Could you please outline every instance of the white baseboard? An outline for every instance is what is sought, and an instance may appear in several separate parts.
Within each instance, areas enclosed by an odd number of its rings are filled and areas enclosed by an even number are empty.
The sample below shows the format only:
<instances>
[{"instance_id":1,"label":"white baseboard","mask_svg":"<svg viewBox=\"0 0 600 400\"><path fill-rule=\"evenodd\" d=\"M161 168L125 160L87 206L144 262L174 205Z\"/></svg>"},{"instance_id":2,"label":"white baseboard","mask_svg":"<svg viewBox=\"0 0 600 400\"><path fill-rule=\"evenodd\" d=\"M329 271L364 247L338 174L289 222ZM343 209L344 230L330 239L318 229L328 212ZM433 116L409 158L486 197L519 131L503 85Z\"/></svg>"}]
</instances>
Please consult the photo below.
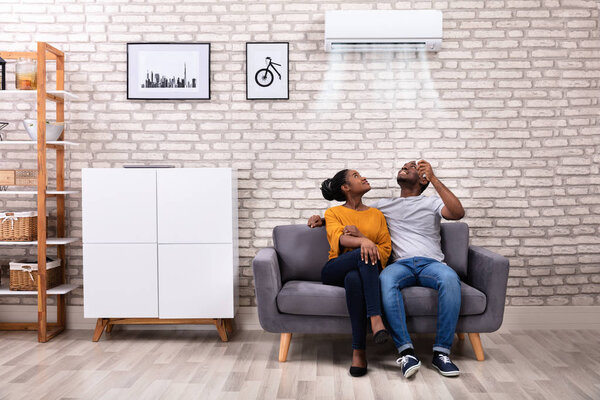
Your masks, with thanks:
<instances>
[{"instance_id":1,"label":"white baseboard","mask_svg":"<svg viewBox=\"0 0 600 400\"><path fill-rule=\"evenodd\" d=\"M503 322L502 329L600 329L600 306L506 306Z\"/></svg>"},{"instance_id":2,"label":"white baseboard","mask_svg":"<svg viewBox=\"0 0 600 400\"><path fill-rule=\"evenodd\" d=\"M509 306L505 308L504 320L501 330L520 329L600 329L600 306L525 306L519 307ZM0 322L32 322L37 321L37 307L33 305L0 305ZM67 306L67 329L94 329L97 320L83 317L83 306ZM261 330L256 307L240 307L235 318L237 329L248 330ZM137 325L133 326L123 326L124 329L151 329L155 330L172 329L207 330L216 329L212 326L198 325ZM55 321L56 310L55 306L48 306L49 322Z\"/></svg>"}]
</instances>

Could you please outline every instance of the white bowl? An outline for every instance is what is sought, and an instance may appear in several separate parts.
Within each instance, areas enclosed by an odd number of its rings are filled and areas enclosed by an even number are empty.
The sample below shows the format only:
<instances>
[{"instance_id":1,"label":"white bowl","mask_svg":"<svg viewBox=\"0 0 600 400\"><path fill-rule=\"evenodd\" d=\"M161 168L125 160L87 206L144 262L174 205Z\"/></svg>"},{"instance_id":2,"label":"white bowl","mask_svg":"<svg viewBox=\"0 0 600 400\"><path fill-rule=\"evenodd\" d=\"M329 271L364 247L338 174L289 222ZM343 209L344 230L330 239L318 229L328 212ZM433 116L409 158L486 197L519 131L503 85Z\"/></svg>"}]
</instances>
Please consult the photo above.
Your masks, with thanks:
<instances>
[{"instance_id":1,"label":"white bowl","mask_svg":"<svg viewBox=\"0 0 600 400\"><path fill-rule=\"evenodd\" d=\"M60 136L64 128L64 123L54 122L46 122L46 141L56 141ZM37 120L30 119L23 120L23 124L31 139L37 142Z\"/></svg>"}]
</instances>

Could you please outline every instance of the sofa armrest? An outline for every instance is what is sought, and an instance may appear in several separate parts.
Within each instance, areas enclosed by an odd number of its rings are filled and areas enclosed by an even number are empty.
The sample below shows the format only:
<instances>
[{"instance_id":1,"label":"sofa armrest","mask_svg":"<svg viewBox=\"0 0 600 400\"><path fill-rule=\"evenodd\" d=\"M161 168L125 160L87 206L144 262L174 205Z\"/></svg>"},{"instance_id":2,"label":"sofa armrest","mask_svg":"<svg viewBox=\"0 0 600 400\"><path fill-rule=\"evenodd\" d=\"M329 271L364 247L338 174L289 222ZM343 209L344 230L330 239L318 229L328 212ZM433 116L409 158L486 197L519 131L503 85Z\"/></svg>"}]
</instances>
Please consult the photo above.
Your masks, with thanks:
<instances>
[{"instance_id":1,"label":"sofa armrest","mask_svg":"<svg viewBox=\"0 0 600 400\"><path fill-rule=\"evenodd\" d=\"M469 247L467 279L467 283L473 287L481 291L488 297L488 301L494 298L502 298L503 302L506 295L506 290L508 277L509 263L507 258L481 247L470 245Z\"/></svg>"},{"instance_id":2,"label":"sofa armrest","mask_svg":"<svg viewBox=\"0 0 600 400\"><path fill-rule=\"evenodd\" d=\"M487 321L490 321L485 331L493 331L499 328L502 323L505 303L509 268L509 262L507 258L481 247L470 245L469 250L467 281L468 284L484 293L487 299L486 309L484 313Z\"/></svg>"},{"instance_id":3,"label":"sofa armrest","mask_svg":"<svg viewBox=\"0 0 600 400\"><path fill-rule=\"evenodd\" d=\"M264 248L259 250L252 262L258 314L261 325L266 331L273 332L281 332L281 324L278 319L279 313L276 302L277 296L282 287L278 257L274 248Z\"/></svg>"}]
</instances>

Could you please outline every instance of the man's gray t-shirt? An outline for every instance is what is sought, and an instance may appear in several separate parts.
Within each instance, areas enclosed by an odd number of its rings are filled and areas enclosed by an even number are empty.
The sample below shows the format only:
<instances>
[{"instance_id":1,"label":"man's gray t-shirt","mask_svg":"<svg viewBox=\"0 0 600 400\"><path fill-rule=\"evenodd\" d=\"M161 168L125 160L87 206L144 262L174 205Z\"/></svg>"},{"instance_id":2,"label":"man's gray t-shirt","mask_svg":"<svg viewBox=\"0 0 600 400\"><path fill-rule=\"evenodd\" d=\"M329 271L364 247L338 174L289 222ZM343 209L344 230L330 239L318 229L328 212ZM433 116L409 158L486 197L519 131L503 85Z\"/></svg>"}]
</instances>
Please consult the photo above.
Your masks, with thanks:
<instances>
[{"instance_id":1,"label":"man's gray t-shirt","mask_svg":"<svg viewBox=\"0 0 600 400\"><path fill-rule=\"evenodd\" d=\"M443 200L436 196L422 196L400 197L380 200L370 204L370 206L379 209L385 216L391 238L393 250L393 261L415 257L427 257L443 262L444 256L441 250L441 238L440 233L441 211L444 206Z\"/></svg>"}]
</instances>

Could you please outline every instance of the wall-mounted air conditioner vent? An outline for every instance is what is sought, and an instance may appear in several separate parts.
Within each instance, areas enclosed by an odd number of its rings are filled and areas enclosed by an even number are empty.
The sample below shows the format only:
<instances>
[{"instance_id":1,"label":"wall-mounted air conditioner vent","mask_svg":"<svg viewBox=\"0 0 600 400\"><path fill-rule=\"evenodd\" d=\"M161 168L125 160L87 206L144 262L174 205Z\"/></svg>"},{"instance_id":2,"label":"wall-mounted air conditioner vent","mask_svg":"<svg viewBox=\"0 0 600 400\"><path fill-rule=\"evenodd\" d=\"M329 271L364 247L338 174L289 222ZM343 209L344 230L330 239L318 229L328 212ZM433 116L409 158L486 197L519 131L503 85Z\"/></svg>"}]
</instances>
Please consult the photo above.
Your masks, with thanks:
<instances>
[{"instance_id":1,"label":"wall-mounted air conditioner vent","mask_svg":"<svg viewBox=\"0 0 600 400\"><path fill-rule=\"evenodd\" d=\"M437 51L441 48L442 34L442 12L437 10L344 10L342 11L327 11L325 18L325 49L329 52L397 51Z\"/></svg>"}]
</instances>

